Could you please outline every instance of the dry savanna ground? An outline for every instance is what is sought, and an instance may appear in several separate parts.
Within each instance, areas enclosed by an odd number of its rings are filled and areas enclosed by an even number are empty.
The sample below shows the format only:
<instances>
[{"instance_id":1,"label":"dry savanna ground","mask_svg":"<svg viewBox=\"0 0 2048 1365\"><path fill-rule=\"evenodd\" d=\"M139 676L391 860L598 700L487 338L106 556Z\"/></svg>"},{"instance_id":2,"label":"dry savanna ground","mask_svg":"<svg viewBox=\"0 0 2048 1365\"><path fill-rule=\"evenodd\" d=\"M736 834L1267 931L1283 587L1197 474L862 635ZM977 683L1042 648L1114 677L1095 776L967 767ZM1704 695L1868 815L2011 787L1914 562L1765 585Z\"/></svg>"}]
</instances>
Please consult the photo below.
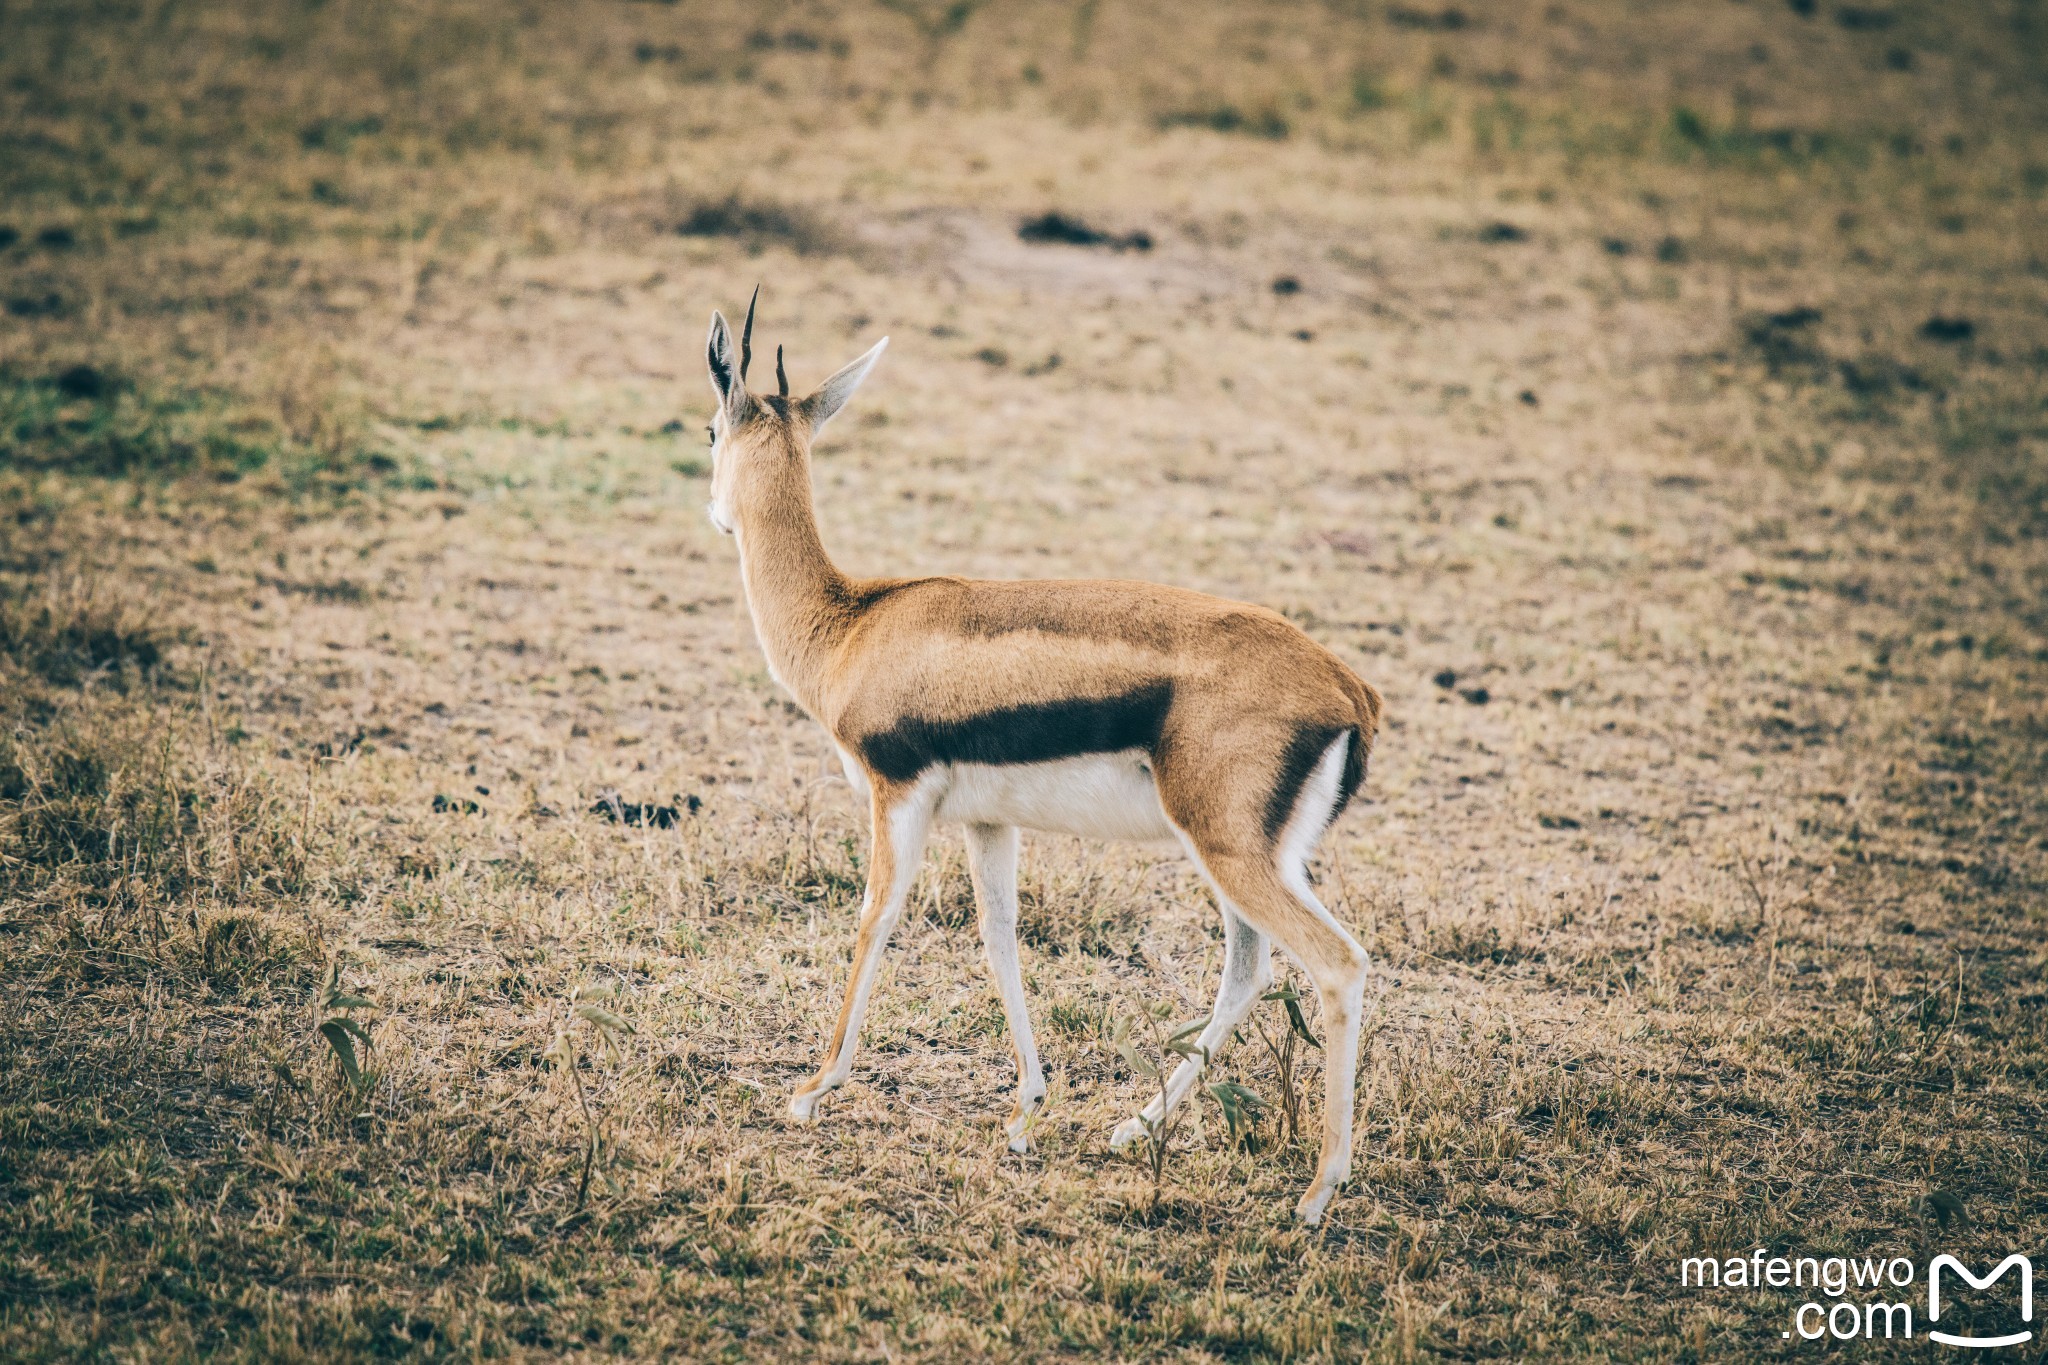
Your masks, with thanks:
<instances>
[{"instance_id":1,"label":"dry savanna ground","mask_svg":"<svg viewBox=\"0 0 2048 1365\"><path fill-rule=\"evenodd\" d=\"M1781 1334L1800 1295L1678 1290L1684 1255L2042 1251L2048 856L2048 10L2034 0L1344 3L709 3L13 0L0 19L0 1355L15 1360L626 1355L713 1359L1741 1359L1818 1352ZM855 1078L809 1127L786 1120L786 1092L816 1060L846 975L866 834L824 738L764 674L729 545L706 524L704 323L760 282L763 339L806 387L887 332L895 345L815 466L826 541L852 571L1151 577L1274 605L1351 662L1390 703L1365 795L1330 833L1315 875L1375 956L1354 1179L1319 1230L1289 1221L1311 1161L1282 1118L1281 1005L1265 1005L1218 1071L1268 1101L1246 1134L1205 1096L1152 1166L1106 1141L1146 1087L1111 1043L1123 1020L1204 1014L1221 959L1215 907L1183 862L1153 851L1027 839L1024 966L1053 1089L1029 1155L1003 1150L1012 1069L955 832L939 838L881 982Z\"/></svg>"}]
</instances>

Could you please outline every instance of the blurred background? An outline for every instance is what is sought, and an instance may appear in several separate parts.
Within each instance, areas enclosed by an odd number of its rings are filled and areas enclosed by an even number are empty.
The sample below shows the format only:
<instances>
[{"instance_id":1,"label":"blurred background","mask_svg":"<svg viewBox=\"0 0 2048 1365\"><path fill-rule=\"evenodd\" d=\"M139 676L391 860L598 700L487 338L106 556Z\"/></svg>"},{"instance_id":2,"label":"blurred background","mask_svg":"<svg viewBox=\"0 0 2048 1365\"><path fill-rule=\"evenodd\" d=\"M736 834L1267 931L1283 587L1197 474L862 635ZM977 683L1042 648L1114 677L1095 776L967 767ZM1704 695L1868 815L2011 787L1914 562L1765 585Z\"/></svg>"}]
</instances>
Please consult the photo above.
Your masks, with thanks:
<instances>
[{"instance_id":1,"label":"blurred background","mask_svg":"<svg viewBox=\"0 0 2048 1365\"><path fill-rule=\"evenodd\" d=\"M1788 1300L1666 1292L1684 1255L2011 1250L2040 1235L2048 660L2048 8L2034 0L1441 3L416 3L0 0L0 1208L0 1353L12 1358L486 1356L1700 1359L1790 1353ZM1012 1065L955 836L940 839L878 994L859 1070L814 1129L781 1117L837 1010L866 839L826 738L765 675L727 543L706 524L704 325L760 285L756 342L805 390L886 333L893 346L814 466L825 541L849 572L1149 577L1272 605L1341 654L1390 701L1366 797L1331 833L1318 874L1377 962L1353 1185L1315 1235L1286 1222L1310 1160L1286 1114L1320 1079L1277 1003L1222 1067L1268 1103L1248 1130L1205 1100L1153 1167L1105 1140L1145 1091L1108 1042L1122 1020L1203 1013L1221 952L1208 892L1175 859L1047 837L1026 846L1026 973L1055 1091L1029 1157L1002 1151Z\"/></svg>"}]
</instances>

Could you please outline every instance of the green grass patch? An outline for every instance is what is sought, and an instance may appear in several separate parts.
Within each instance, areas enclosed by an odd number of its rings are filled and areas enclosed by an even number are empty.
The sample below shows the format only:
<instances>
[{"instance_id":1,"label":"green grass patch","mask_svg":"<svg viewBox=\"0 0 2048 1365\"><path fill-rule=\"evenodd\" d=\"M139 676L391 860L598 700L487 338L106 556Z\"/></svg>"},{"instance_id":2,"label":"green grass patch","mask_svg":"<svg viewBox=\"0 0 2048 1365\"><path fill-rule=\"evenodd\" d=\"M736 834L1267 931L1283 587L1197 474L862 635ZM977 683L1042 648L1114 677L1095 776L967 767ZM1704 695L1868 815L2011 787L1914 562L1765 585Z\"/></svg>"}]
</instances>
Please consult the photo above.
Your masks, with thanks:
<instances>
[{"instance_id":1,"label":"green grass patch","mask_svg":"<svg viewBox=\"0 0 2048 1365\"><path fill-rule=\"evenodd\" d=\"M335 491L399 479L403 465L397 454L370 432L367 420L330 394L287 397L274 415L219 390L151 386L94 365L77 365L49 374L0 369L0 470L51 472L94 478L171 479L201 475L227 484L264 473L292 492Z\"/></svg>"}]
</instances>

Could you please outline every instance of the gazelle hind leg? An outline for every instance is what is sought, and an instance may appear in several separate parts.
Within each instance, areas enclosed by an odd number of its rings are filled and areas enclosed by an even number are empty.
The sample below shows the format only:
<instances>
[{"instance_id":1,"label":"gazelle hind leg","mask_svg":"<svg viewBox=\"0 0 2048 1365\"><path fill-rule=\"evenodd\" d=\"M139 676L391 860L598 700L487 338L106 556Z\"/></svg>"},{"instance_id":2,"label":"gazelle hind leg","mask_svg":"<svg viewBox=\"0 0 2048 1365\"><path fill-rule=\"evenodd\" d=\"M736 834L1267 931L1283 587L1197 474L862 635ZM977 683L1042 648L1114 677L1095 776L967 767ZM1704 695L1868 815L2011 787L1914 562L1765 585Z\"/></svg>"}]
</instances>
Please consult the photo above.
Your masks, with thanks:
<instances>
[{"instance_id":1,"label":"gazelle hind leg","mask_svg":"<svg viewBox=\"0 0 2048 1365\"><path fill-rule=\"evenodd\" d=\"M1306 862L1341 800L1340 780L1353 736L1347 733L1330 743L1303 782L1286 824L1270 836L1262 819L1268 794L1234 781L1232 773L1175 772L1161 785L1162 797L1192 853L1249 926L1278 942L1303 968L1317 991L1324 1023L1325 1101L1323 1142L1316 1177L1296 1207L1303 1222L1316 1223L1350 1172L1356 1072L1368 965L1366 951L1317 899L1307 879ZM1235 799L1215 799L1219 790L1240 793Z\"/></svg>"},{"instance_id":2,"label":"gazelle hind leg","mask_svg":"<svg viewBox=\"0 0 2048 1365\"><path fill-rule=\"evenodd\" d=\"M1245 921L1218 889L1225 926L1225 960L1214 1011L1195 1041L1202 1057L1184 1059L1169 1076L1163 1097L1155 1093L1139 1115L1126 1120L1113 1131L1110 1146L1119 1150L1158 1126L1188 1094L1209 1062L1213 1062L1272 980L1271 951L1268 936Z\"/></svg>"},{"instance_id":3,"label":"gazelle hind leg","mask_svg":"<svg viewBox=\"0 0 2048 1365\"><path fill-rule=\"evenodd\" d=\"M818 1072L798 1087L791 1101L791 1115L804 1121L814 1117L821 1096L843 1083L850 1072L861 1026L886 945L900 918L924 851L934 804L930 794L918 788L885 788L877 784L872 797L872 843L867 884L845 1000L825 1059Z\"/></svg>"},{"instance_id":4,"label":"gazelle hind leg","mask_svg":"<svg viewBox=\"0 0 2048 1365\"><path fill-rule=\"evenodd\" d=\"M1316 897L1308 876L1308 861L1337 808L1340 774L1355 736L1344 736L1328 748L1304 785L1292 817L1282 832L1273 865L1296 913L1306 916L1300 945L1291 947L1317 989L1324 1027L1325 1101L1323 1148L1316 1178L1296 1207L1303 1223L1316 1224L1338 1188L1348 1179L1351 1170L1356 1080L1369 960L1365 950Z\"/></svg>"},{"instance_id":5,"label":"gazelle hind leg","mask_svg":"<svg viewBox=\"0 0 2048 1365\"><path fill-rule=\"evenodd\" d=\"M1297 1204L1297 1215L1307 1224L1316 1224L1338 1188L1349 1178L1352 1163L1356 1078L1361 1046L1364 998L1370 963L1365 950L1336 922L1308 888L1305 876L1300 876L1300 885L1292 888L1303 906L1330 924L1335 934L1317 935L1319 964L1308 969L1317 987L1324 1029L1325 1101L1323 1149L1315 1181Z\"/></svg>"},{"instance_id":6,"label":"gazelle hind leg","mask_svg":"<svg viewBox=\"0 0 2048 1365\"><path fill-rule=\"evenodd\" d=\"M970 873L980 913L980 930L988 965L1003 1006L1018 1069L1018 1087L1015 1105L1005 1127L1010 1150L1021 1153L1029 1149L1027 1130L1031 1114L1047 1092L1024 992L1017 943L1017 882L1018 832L1014 826L971 824L965 829Z\"/></svg>"},{"instance_id":7,"label":"gazelle hind leg","mask_svg":"<svg viewBox=\"0 0 2048 1365\"><path fill-rule=\"evenodd\" d=\"M1355 1083L1368 963L1365 951L1315 898L1303 875L1288 875L1261 857L1211 859L1212 872L1251 922L1264 928L1298 961L1318 992L1324 1029L1325 1099L1323 1142L1315 1179L1296 1207L1304 1223L1317 1223L1335 1192L1350 1175Z\"/></svg>"}]
</instances>

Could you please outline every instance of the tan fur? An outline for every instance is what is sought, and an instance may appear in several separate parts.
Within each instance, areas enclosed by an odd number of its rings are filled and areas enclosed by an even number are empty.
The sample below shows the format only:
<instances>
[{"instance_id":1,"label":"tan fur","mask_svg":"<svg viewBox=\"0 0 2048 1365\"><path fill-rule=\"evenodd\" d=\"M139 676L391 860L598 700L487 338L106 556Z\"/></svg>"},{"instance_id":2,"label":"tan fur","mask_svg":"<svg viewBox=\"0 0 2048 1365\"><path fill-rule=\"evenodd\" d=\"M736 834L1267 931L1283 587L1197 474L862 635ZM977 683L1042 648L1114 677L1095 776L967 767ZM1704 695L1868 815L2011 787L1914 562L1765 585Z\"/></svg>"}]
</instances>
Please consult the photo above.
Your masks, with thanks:
<instances>
[{"instance_id":1,"label":"tan fur","mask_svg":"<svg viewBox=\"0 0 2048 1365\"><path fill-rule=\"evenodd\" d=\"M1066 743L1067 729L1095 727L1150 768L1160 809L1217 890L1231 929L1231 960L1209 1031L1219 1048L1270 977L1268 939L1287 947L1319 990L1330 1044L1323 1161L1299 1212L1313 1222L1349 1170L1351 1095L1367 959L1361 947L1315 899L1289 858L1303 859L1362 767L1381 715L1379 694L1277 612L1180 589L1138 582L848 578L826 555L812 510L808 452L817 426L843 403L880 348L803 401L747 394L723 319L714 316L709 355L722 406L714 425L713 519L737 536L748 607L774 676L833 737L871 797L874 845L849 988L823 1067L797 1093L792 1109L808 1118L821 1095L845 1080L878 964L955 761L1015 772L1022 758L984 764L971 754L1009 755ZM1043 1092L1014 964L1014 909L984 883L1005 876L1004 826L976 826L987 861L974 875L992 967L1004 992L1021 1078L1011 1145L1021 1147L1031 1107ZM1201 1068L1190 1062L1173 1079L1168 1104L1186 1091Z\"/></svg>"}]
</instances>

